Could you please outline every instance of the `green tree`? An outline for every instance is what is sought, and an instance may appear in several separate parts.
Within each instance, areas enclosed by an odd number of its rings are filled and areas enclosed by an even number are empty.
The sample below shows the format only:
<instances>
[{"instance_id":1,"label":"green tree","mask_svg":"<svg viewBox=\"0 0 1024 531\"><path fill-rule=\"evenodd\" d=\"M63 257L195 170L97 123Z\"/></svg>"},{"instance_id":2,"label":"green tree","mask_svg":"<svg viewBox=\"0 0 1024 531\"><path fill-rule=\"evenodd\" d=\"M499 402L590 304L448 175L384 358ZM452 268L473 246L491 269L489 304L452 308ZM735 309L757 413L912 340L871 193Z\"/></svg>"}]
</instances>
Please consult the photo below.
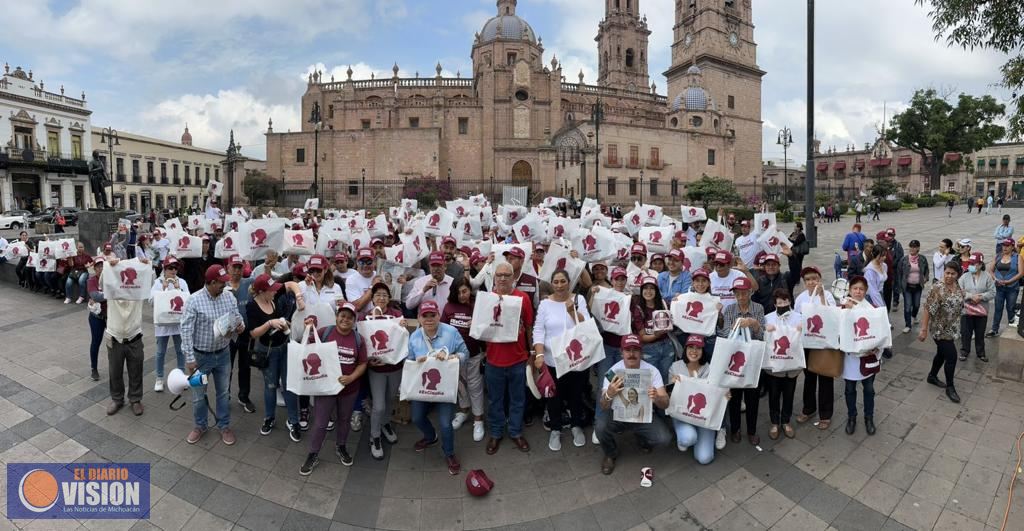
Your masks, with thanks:
<instances>
[{"instance_id":1,"label":"green tree","mask_svg":"<svg viewBox=\"0 0 1024 531\"><path fill-rule=\"evenodd\" d=\"M738 204L742 199L736 190L733 182L723 178L704 175L699 180L689 185L687 190L687 196L692 201L697 201L701 202L704 209L708 208L711 203L722 204Z\"/></svg>"},{"instance_id":2,"label":"green tree","mask_svg":"<svg viewBox=\"0 0 1024 531\"><path fill-rule=\"evenodd\" d=\"M243 180L243 192L249 200L250 204L255 205L268 201L275 201L279 196L282 184L279 180L273 179L263 172L252 171L247 173Z\"/></svg>"},{"instance_id":3,"label":"green tree","mask_svg":"<svg viewBox=\"0 0 1024 531\"><path fill-rule=\"evenodd\" d=\"M898 187L894 182L886 178L884 179L876 179L873 183L870 190L873 197L874 196L883 199L898 192Z\"/></svg>"},{"instance_id":4,"label":"green tree","mask_svg":"<svg viewBox=\"0 0 1024 531\"><path fill-rule=\"evenodd\" d=\"M908 108L892 118L887 138L921 156L930 181L930 188L935 191L941 188L941 176L956 172L964 162L963 157L955 161L946 162L945 153L957 153L968 154L991 145L1005 135L1005 128L992 122L1004 115L1005 106L996 102L992 96L986 95L979 98L961 93L955 106L933 89L916 90Z\"/></svg>"},{"instance_id":5,"label":"green tree","mask_svg":"<svg viewBox=\"0 0 1024 531\"><path fill-rule=\"evenodd\" d=\"M949 45L971 50L978 48L994 50L1012 56L1000 68L1002 79L1001 85L1011 91L1016 108L1009 118L1010 136L1019 140L1024 134L1024 56L1021 52L1024 48L1024 3L1019 0L915 0L916 4L928 6L937 40L944 38Z\"/></svg>"}]
</instances>

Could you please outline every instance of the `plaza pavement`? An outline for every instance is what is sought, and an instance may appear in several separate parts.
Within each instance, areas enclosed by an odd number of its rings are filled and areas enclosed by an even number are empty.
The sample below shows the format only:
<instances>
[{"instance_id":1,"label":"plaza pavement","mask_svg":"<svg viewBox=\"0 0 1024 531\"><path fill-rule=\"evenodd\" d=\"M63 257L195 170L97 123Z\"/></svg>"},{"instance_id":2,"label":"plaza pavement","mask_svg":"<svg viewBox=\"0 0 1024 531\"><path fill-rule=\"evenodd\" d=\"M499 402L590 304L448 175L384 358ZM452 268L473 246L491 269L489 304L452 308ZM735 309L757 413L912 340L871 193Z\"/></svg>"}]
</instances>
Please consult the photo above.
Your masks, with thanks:
<instances>
[{"instance_id":1,"label":"plaza pavement","mask_svg":"<svg viewBox=\"0 0 1024 531\"><path fill-rule=\"evenodd\" d=\"M468 426L457 433L456 450L465 471L457 477L448 476L438 447L419 455L411 449L419 433L410 425L398 426L399 444L386 450L388 459L374 462L367 453L367 428L350 436L355 465L349 468L339 465L327 439L320 466L306 479L297 472L308 450L308 434L299 445L291 442L282 428L265 438L257 434L263 411L248 415L232 402L232 423L239 440L232 448L220 443L215 431L193 446L183 440L191 427L191 408L174 413L167 408L171 395L152 393L154 346L149 310L145 314L145 415L135 418L127 408L111 418L104 414L108 398L105 354L101 351L101 382L89 380L87 310L3 284L0 293L0 462L144 462L152 464L151 517L144 521L0 521L0 529L145 528L206 530L223 529L661 529L947 529L960 531L999 529L1015 460L1014 440L1024 427L1024 384L994 379L995 363L980 363L975 357L958 365L956 386L964 402L952 405L941 390L924 382L935 344L911 342L911 336L900 334L902 314L890 314L896 326L895 357L884 364L876 383L876 436L867 437L861 421L854 436L843 433L846 418L841 379L836 384L836 406L831 430L796 424L796 439L769 440L767 404L761 403L761 452L746 442L728 445L708 467L696 464L691 454L667 447L642 457L629 437L622 437L622 455L613 476L601 476L599 447L574 448L565 437L561 453L550 452L539 422L525 432L533 451L524 455L507 442L495 456L486 456L482 443L473 443ZM929 255L939 238L972 237L990 255L998 217L964 213L960 206L951 220L943 207L882 216L882 221L864 223L868 234L894 226L902 243L918 238ZM840 223L822 226L822 246L809 257L831 281L833 252L853 220L849 216ZM466 469L483 468L497 485L485 499L468 497L464 484ZM1024 493L1015 496L1008 529L1024 529ZM654 487L639 487L642 466L655 468ZM252 401L261 405L262 379L254 370ZM801 377L795 398L800 408ZM990 358L998 356L990 341Z\"/></svg>"}]
</instances>

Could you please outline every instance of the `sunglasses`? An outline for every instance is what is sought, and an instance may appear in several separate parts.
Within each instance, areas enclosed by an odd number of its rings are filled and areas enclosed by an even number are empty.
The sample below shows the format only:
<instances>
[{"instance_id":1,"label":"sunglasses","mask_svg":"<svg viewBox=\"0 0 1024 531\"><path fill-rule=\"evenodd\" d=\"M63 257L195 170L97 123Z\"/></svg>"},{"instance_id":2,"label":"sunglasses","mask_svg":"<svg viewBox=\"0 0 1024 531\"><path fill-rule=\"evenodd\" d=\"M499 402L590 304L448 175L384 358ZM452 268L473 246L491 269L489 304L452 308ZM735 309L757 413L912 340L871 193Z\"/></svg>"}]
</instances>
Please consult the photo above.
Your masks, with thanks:
<instances>
[{"instance_id":1,"label":"sunglasses","mask_svg":"<svg viewBox=\"0 0 1024 531\"><path fill-rule=\"evenodd\" d=\"M631 261L641 261L639 262L645 261L645 257L644 256L636 255L631 257Z\"/></svg>"},{"instance_id":2,"label":"sunglasses","mask_svg":"<svg viewBox=\"0 0 1024 531\"><path fill-rule=\"evenodd\" d=\"M361 259L356 262L360 265L369 265L373 263L373 259Z\"/></svg>"}]
</instances>

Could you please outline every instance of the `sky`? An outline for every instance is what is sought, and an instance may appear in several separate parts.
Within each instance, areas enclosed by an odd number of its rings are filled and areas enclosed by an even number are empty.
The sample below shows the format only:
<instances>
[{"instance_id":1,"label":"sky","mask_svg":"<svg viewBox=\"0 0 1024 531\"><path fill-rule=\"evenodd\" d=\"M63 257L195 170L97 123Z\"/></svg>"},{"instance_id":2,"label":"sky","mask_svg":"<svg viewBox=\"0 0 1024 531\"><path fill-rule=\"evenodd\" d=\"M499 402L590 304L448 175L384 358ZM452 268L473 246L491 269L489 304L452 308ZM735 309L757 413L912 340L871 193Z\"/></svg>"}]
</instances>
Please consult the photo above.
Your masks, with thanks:
<instances>
[{"instance_id":1,"label":"sky","mask_svg":"<svg viewBox=\"0 0 1024 531\"><path fill-rule=\"evenodd\" d=\"M432 76L438 62L446 76L472 72L470 56L473 36L497 10L492 0L36 0L9 3L4 7L8 30L0 33L0 60L30 70L52 90L63 84L70 96L85 91L93 125L178 141L187 122L196 146L225 150L231 128L247 157L265 158L265 132L270 118L276 132L300 129L299 105L308 73L317 68L341 81L350 65L357 80L373 73L390 77L392 65L398 64L401 76ZM926 9L909 0L817 1L816 25L815 130L824 147L840 149L873 141L884 119L903 109L917 88L935 88L945 93L990 94L1005 104L1010 93L996 86L1004 57L997 53L950 48L934 39ZM799 0L752 0L759 67L768 73L763 79L763 158L781 160L784 152L776 142L779 128L790 127L794 140L788 159L801 164L806 150L806 2ZM597 55L594 37L605 6L603 0L519 0L517 11L544 41L544 65L556 54L568 79L575 82L581 69L588 84L596 81ZM664 95L672 38L674 0L638 0L652 31L649 47L650 76Z\"/></svg>"}]
</instances>

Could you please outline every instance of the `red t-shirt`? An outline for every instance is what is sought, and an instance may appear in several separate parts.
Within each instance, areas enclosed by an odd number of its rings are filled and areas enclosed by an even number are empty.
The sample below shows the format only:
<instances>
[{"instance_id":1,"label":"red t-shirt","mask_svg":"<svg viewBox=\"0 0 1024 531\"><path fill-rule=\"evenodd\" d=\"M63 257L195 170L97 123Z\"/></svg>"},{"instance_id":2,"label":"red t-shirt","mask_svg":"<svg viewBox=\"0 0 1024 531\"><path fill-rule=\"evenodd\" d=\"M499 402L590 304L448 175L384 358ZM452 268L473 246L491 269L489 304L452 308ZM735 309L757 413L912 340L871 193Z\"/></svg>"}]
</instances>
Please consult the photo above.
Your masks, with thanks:
<instances>
[{"instance_id":1,"label":"red t-shirt","mask_svg":"<svg viewBox=\"0 0 1024 531\"><path fill-rule=\"evenodd\" d=\"M515 288L510 295L520 297L522 301L522 307L520 315L520 323L519 336L516 342L506 343L487 343L486 353L488 363L497 367L510 367L526 361L528 357L528 350L526 342L526 330L533 328L534 312L530 296Z\"/></svg>"},{"instance_id":2,"label":"red t-shirt","mask_svg":"<svg viewBox=\"0 0 1024 531\"><path fill-rule=\"evenodd\" d=\"M365 346L362 342L357 343L356 336L357 332L353 329L348 335L342 335L336 328L323 340L336 342L339 361L341 365L342 375L351 375L356 369L358 365L367 363L368 358ZM350 395L359 391L362 379L358 379L343 388L340 395Z\"/></svg>"}]
</instances>

